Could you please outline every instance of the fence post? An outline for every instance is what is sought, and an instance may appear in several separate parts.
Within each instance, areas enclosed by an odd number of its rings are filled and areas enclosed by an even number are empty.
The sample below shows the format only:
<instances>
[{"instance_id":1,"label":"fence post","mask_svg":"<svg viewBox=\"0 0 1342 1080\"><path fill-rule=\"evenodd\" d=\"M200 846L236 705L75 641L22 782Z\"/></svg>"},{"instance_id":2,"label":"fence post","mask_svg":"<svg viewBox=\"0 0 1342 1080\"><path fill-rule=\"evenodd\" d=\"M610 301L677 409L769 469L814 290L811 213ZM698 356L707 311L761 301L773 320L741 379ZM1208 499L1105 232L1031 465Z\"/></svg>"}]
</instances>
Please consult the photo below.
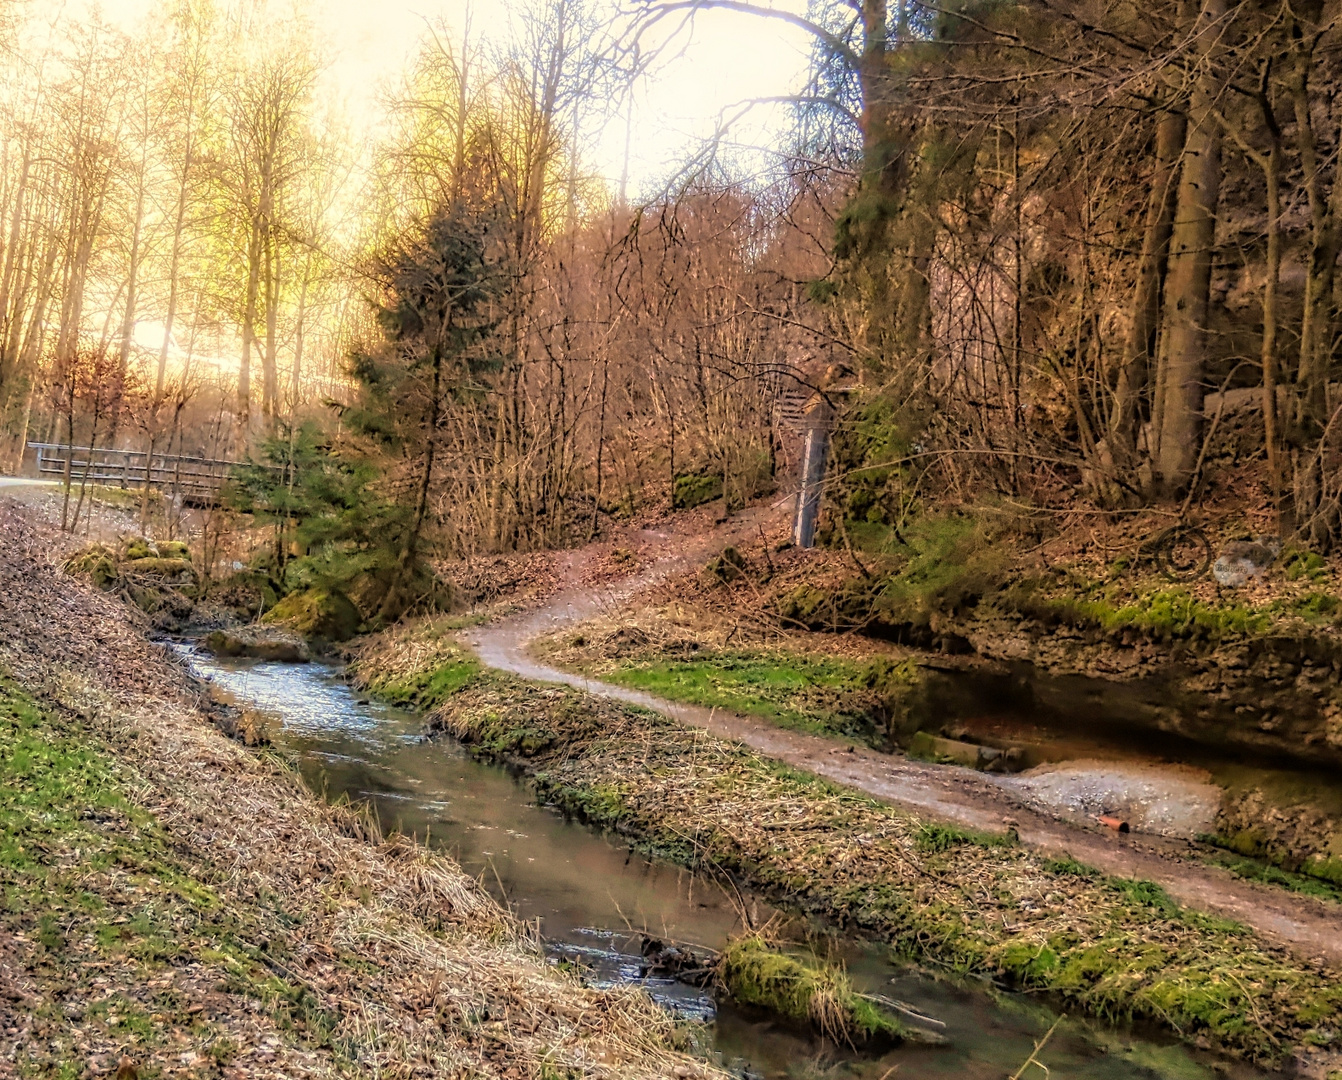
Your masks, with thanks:
<instances>
[{"instance_id":1,"label":"fence post","mask_svg":"<svg viewBox=\"0 0 1342 1080\"><path fill-rule=\"evenodd\" d=\"M799 548L808 549L813 547L829 448L829 432L832 410L818 393L805 408L805 441L802 459L802 473L794 523L794 541Z\"/></svg>"}]
</instances>

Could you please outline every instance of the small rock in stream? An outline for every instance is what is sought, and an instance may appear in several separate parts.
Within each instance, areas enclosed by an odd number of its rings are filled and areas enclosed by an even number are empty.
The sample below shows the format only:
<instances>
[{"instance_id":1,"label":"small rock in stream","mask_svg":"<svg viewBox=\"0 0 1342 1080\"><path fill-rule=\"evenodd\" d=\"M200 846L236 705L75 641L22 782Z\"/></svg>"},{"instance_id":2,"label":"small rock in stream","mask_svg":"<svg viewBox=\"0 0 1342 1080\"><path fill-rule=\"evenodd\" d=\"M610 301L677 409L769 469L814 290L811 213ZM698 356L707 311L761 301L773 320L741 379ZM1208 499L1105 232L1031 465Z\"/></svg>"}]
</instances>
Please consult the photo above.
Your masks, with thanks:
<instances>
[{"instance_id":1,"label":"small rock in stream","mask_svg":"<svg viewBox=\"0 0 1342 1080\"><path fill-rule=\"evenodd\" d=\"M641 977L658 977L669 978L696 988L703 988L711 983L716 973L716 962L700 956L690 950L664 943L659 940L644 936L640 950L645 962L641 970Z\"/></svg>"}]
</instances>

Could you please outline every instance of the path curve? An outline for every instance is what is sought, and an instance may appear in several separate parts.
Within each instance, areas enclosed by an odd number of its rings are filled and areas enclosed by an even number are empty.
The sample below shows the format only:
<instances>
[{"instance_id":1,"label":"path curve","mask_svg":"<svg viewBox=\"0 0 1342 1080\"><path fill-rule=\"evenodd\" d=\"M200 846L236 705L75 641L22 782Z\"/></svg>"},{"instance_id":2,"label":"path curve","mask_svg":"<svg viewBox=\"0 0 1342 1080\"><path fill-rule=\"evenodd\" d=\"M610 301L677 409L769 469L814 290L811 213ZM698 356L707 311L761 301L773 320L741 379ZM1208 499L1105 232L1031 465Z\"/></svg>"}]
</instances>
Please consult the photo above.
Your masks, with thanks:
<instances>
[{"instance_id":1,"label":"path curve","mask_svg":"<svg viewBox=\"0 0 1342 1080\"><path fill-rule=\"evenodd\" d=\"M759 517L745 516L711 536L679 539L663 532L644 535L673 550L644 571L603 588L570 588L541 607L477 629L463 637L485 665L532 680L565 684L589 693L651 709L725 739L740 742L763 754L897 806L969 827L999 831L1013 822L1023 843L1047 853L1070 855L1111 875L1154 881L1186 907L1229 917L1311 959L1342 967L1342 906L1245 881L1224 870L1178 855L1178 847L1149 837L1123 836L1081 828L1026 808L992 777L964 768L913 761L864 748L837 747L832 739L781 728L760 719L672 701L549 666L532 657L528 647L535 639L608 612L646 587L703 561L715 551L756 531Z\"/></svg>"}]
</instances>

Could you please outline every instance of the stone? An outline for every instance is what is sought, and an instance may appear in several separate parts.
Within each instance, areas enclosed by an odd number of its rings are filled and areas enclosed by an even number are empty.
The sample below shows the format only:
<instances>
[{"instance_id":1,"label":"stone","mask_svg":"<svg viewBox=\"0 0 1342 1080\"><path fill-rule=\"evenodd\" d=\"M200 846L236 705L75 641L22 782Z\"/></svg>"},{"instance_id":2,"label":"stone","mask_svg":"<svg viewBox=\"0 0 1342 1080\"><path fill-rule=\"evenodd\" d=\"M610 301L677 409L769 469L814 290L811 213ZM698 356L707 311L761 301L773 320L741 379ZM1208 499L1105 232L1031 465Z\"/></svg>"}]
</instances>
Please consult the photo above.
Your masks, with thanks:
<instances>
[{"instance_id":1,"label":"stone","mask_svg":"<svg viewBox=\"0 0 1342 1080\"><path fill-rule=\"evenodd\" d=\"M1212 568L1213 577L1220 585L1230 588L1239 588L1264 575L1280 553L1281 543L1277 537L1260 536L1250 540L1230 541L1223 546Z\"/></svg>"},{"instance_id":2,"label":"stone","mask_svg":"<svg viewBox=\"0 0 1342 1080\"><path fill-rule=\"evenodd\" d=\"M221 657L247 657L282 663L304 663L310 659L308 649L302 640L278 630L249 626L213 631L200 640L200 644L203 649Z\"/></svg>"},{"instance_id":3,"label":"stone","mask_svg":"<svg viewBox=\"0 0 1342 1080\"><path fill-rule=\"evenodd\" d=\"M362 616L358 609L345 594L336 590L313 589L288 594L262 618L264 622L285 625L310 640L333 642L347 641L357 633L362 622Z\"/></svg>"}]
</instances>

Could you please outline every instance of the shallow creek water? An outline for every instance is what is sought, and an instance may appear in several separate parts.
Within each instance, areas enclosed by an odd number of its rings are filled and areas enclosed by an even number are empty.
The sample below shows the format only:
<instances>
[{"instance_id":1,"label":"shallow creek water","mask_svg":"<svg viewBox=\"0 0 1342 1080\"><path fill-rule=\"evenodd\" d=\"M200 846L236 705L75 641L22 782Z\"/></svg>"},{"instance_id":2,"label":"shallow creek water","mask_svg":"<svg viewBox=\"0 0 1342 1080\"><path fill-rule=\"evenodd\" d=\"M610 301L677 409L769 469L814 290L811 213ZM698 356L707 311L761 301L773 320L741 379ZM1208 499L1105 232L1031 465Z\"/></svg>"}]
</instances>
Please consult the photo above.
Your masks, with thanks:
<instances>
[{"instance_id":1,"label":"shallow creek water","mask_svg":"<svg viewBox=\"0 0 1342 1080\"><path fill-rule=\"evenodd\" d=\"M194 672L213 681L223 697L271 716L270 738L295 759L306 782L318 793L369 803L386 829L410 834L448 853L522 919L538 922L551 962L576 961L593 983L641 982L655 999L684 1015L709 1022L712 1049L724 1066L750 1078L954 1078L998 1080L1015 1072L1057 1015L1037 999L934 978L889 963L880 947L851 938L827 934L821 945L846 964L859 990L890 996L944 1023L945 1047L912 1046L865 1057L714 1001L702 992L670 981L641 980L639 948L643 934L716 950L740 927L735 900L714 883L670 864L650 860L534 802L528 789L502 769L477 762L451 740L424 741L419 717L356 696L332 667L219 660L187 652ZM1265 1074L1152 1037L1095 1023L1064 1021L1041 1056L1055 1078L1207 1080L1218 1076L1253 1077ZM767 914L767 905L747 895L746 903Z\"/></svg>"}]
</instances>

